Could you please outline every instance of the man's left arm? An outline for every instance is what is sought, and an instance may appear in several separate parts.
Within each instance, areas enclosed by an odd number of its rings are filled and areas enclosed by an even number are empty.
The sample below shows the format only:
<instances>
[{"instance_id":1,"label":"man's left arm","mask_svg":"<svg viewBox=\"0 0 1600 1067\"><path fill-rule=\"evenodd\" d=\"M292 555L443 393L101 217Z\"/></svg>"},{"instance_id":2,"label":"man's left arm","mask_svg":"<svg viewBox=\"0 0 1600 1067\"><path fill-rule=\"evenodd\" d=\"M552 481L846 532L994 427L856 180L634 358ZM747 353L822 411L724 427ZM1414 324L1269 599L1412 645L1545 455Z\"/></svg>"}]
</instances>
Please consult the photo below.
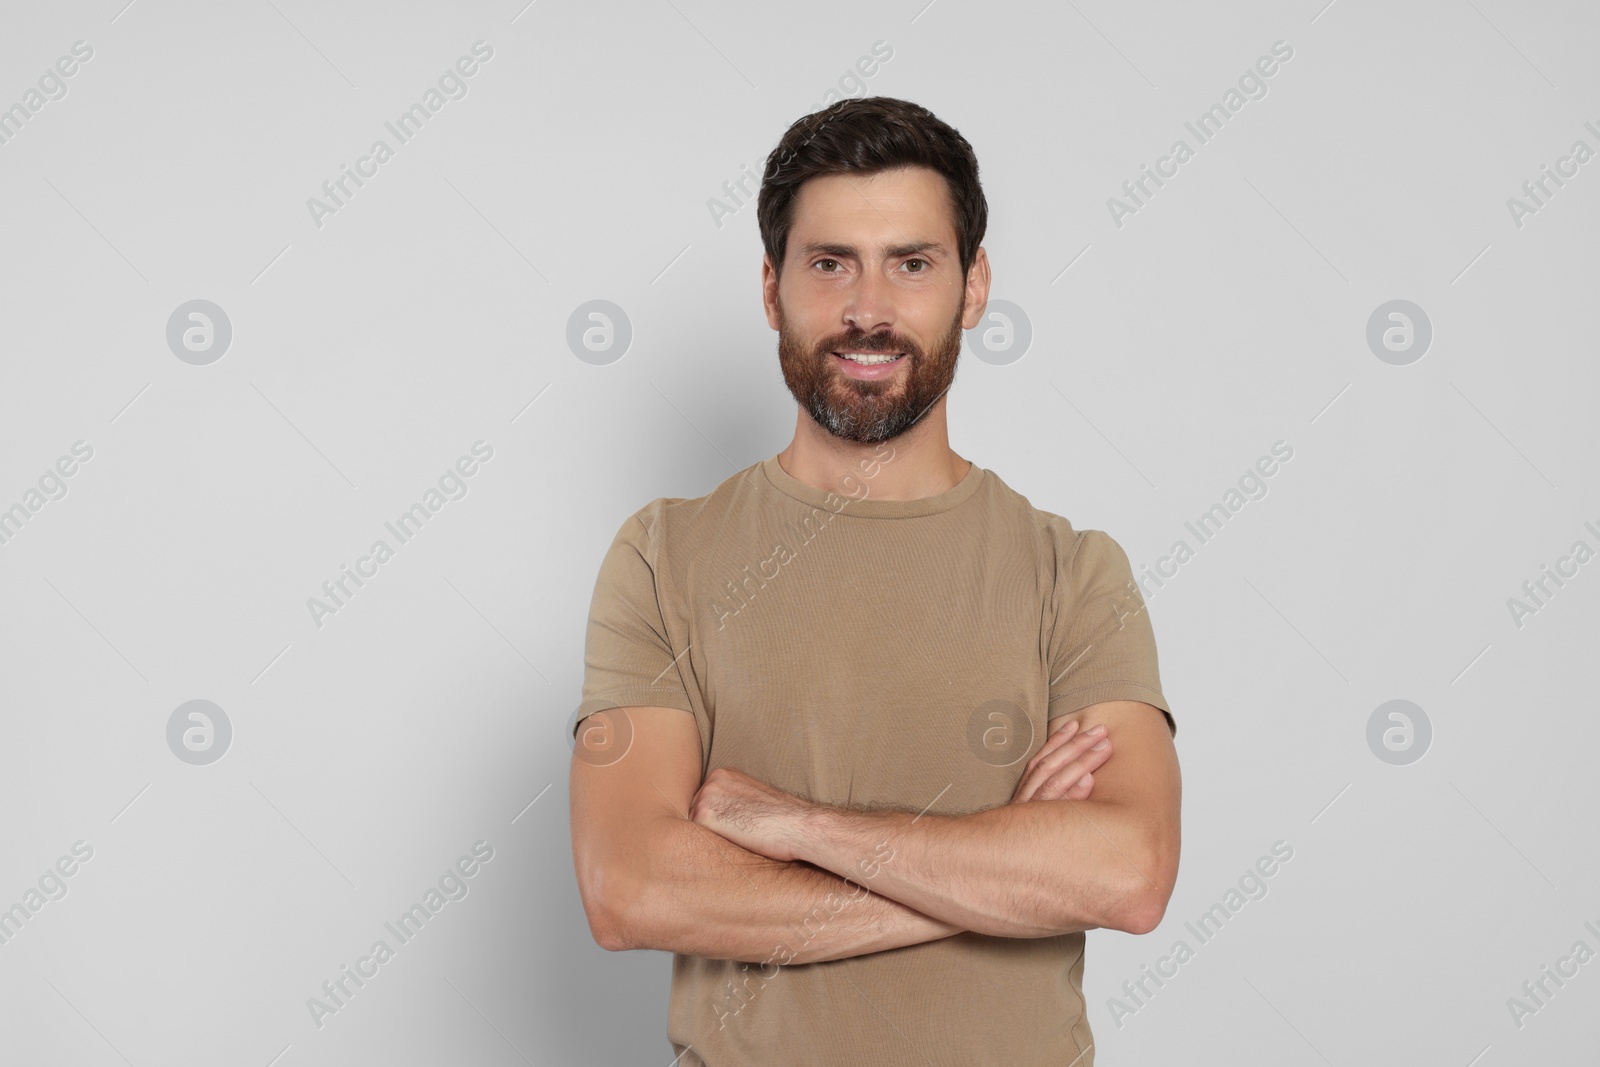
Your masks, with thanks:
<instances>
[{"instance_id":1,"label":"man's left arm","mask_svg":"<svg viewBox=\"0 0 1600 1067\"><path fill-rule=\"evenodd\" d=\"M805 860L930 916L979 933L1011 937L1042 937L1102 927L1144 934L1159 925L1174 886L1179 861L1181 785L1177 758L1167 721L1161 709L1139 701L1112 699L1051 720L1050 735L1077 719L1081 733L1104 723L1113 754L1095 773L1089 799L1033 799L959 816L851 809L790 798L725 821L709 817L718 832L772 858Z\"/></svg>"}]
</instances>

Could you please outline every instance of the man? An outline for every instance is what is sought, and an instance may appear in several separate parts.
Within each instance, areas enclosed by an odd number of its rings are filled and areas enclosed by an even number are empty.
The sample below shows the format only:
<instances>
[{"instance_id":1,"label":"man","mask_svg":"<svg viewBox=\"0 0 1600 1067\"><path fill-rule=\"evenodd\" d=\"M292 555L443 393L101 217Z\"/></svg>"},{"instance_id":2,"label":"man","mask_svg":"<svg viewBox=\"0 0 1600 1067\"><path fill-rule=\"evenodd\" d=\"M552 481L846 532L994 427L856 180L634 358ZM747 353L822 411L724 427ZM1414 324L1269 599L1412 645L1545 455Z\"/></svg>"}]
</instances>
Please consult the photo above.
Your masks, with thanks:
<instances>
[{"instance_id":1,"label":"man","mask_svg":"<svg viewBox=\"0 0 1600 1067\"><path fill-rule=\"evenodd\" d=\"M1153 632L1125 554L1111 537L1042 510L948 446L946 405L964 330L979 325L987 301L986 206L969 142L921 107L891 98L848 99L796 122L770 156L759 198L764 300L785 381L801 409L788 448L733 475L705 497L656 499L625 521L604 558L591 607L570 789L575 870L590 929L603 948L674 951L667 1034L682 1066L1094 1064L1081 986L1086 929L1149 932L1162 919L1179 861L1180 785L1172 718L1160 688Z\"/></svg>"}]
</instances>

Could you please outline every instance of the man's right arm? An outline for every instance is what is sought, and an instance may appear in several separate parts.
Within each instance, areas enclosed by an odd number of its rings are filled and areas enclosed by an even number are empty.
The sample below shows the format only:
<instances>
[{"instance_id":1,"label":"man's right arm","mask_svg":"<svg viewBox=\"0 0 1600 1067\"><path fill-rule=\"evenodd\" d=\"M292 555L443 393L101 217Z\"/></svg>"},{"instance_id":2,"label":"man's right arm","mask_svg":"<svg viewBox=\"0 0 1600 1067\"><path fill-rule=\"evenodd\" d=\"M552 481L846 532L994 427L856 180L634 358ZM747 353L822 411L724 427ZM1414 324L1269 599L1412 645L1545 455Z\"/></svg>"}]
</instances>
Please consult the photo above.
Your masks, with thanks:
<instances>
[{"instance_id":1,"label":"man's right arm","mask_svg":"<svg viewBox=\"0 0 1600 1067\"><path fill-rule=\"evenodd\" d=\"M700 738L694 716L678 708L635 706L601 714L627 717L632 736L625 754L611 763L585 759L582 723L571 769L570 800L575 870L583 904L594 940L608 950L651 948L710 958L753 962L806 963L850 957L952 936L963 928L933 918L808 863L774 861L745 849L687 818L689 804L702 779Z\"/></svg>"}]
</instances>

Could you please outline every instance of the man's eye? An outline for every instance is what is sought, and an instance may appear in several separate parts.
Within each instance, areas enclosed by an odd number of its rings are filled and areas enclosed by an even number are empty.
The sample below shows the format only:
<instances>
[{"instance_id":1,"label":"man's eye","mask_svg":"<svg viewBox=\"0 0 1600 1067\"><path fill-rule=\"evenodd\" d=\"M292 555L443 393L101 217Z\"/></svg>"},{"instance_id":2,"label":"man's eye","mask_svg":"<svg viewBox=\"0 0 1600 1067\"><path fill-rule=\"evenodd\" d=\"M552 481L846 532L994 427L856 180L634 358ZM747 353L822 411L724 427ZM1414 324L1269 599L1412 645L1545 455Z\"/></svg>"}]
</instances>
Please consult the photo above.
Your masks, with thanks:
<instances>
[{"instance_id":1,"label":"man's eye","mask_svg":"<svg viewBox=\"0 0 1600 1067\"><path fill-rule=\"evenodd\" d=\"M920 264L924 268L928 265L926 260L915 258L906 261L906 265L914 264ZM907 272L909 273L922 273L926 271L922 269L917 270Z\"/></svg>"},{"instance_id":2,"label":"man's eye","mask_svg":"<svg viewBox=\"0 0 1600 1067\"><path fill-rule=\"evenodd\" d=\"M830 258L828 259L818 260L817 266L820 266L824 264L833 264L837 265L838 261ZM831 270L825 270L824 273L831 273L836 272Z\"/></svg>"}]
</instances>

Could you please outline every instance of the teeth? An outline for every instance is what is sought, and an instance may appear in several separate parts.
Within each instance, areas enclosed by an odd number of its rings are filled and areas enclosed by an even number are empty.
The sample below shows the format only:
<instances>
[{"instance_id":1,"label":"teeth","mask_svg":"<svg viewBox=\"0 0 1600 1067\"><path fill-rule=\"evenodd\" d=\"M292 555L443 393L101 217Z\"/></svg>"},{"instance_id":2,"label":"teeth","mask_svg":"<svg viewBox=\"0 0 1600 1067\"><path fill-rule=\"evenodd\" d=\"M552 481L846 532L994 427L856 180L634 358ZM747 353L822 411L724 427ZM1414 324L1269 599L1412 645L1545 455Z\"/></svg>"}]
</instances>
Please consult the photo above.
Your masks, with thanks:
<instances>
[{"instance_id":1,"label":"teeth","mask_svg":"<svg viewBox=\"0 0 1600 1067\"><path fill-rule=\"evenodd\" d=\"M890 362L901 357L897 355L870 353L849 354L835 353L844 358L865 365L872 365Z\"/></svg>"}]
</instances>

